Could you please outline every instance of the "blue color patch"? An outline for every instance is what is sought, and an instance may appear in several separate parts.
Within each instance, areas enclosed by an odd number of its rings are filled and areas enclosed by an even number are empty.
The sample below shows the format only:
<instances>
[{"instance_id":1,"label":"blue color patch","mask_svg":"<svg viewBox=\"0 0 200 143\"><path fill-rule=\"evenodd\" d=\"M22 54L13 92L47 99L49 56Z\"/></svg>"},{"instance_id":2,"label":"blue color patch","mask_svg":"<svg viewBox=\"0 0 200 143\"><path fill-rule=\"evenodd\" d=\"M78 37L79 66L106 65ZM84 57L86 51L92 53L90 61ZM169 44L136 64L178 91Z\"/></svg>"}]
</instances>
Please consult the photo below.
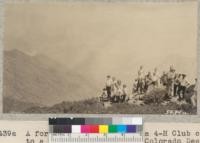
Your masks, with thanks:
<instances>
[{"instance_id":1,"label":"blue color patch","mask_svg":"<svg viewBox=\"0 0 200 143\"><path fill-rule=\"evenodd\" d=\"M136 125L127 125L127 133L136 133Z\"/></svg>"}]
</instances>

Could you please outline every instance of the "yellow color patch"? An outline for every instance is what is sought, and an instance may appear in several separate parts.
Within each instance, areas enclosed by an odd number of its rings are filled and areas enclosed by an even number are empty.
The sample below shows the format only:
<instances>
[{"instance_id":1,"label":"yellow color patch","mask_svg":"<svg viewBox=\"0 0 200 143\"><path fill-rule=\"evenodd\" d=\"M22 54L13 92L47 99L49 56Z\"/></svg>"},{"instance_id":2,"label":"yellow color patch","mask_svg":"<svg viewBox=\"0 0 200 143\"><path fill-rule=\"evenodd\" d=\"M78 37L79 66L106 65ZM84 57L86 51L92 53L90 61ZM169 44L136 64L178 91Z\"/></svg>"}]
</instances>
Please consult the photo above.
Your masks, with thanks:
<instances>
[{"instance_id":1,"label":"yellow color patch","mask_svg":"<svg viewBox=\"0 0 200 143\"><path fill-rule=\"evenodd\" d=\"M100 125L99 128L99 133L108 133L108 125Z\"/></svg>"}]
</instances>

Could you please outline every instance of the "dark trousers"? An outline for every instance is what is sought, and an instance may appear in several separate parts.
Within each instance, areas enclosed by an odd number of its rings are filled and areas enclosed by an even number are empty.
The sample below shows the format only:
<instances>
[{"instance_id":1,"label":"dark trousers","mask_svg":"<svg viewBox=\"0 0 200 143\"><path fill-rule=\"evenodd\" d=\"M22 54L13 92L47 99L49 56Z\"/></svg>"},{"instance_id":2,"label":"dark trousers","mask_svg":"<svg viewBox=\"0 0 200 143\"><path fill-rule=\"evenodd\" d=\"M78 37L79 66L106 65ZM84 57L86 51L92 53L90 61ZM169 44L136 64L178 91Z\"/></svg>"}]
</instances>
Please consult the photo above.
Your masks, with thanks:
<instances>
[{"instance_id":1,"label":"dark trousers","mask_svg":"<svg viewBox=\"0 0 200 143\"><path fill-rule=\"evenodd\" d=\"M187 87L183 86L180 85L178 91L178 95L180 100L181 99L185 98L185 94L186 88ZM181 95L181 91L182 93L182 98Z\"/></svg>"},{"instance_id":2,"label":"dark trousers","mask_svg":"<svg viewBox=\"0 0 200 143\"><path fill-rule=\"evenodd\" d=\"M112 103L119 103L120 99L120 97L115 95L115 96L112 97Z\"/></svg>"},{"instance_id":3,"label":"dark trousers","mask_svg":"<svg viewBox=\"0 0 200 143\"><path fill-rule=\"evenodd\" d=\"M143 84L142 80L138 80L137 87L136 91L142 93L143 93Z\"/></svg>"},{"instance_id":4,"label":"dark trousers","mask_svg":"<svg viewBox=\"0 0 200 143\"><path fill-rule=\"evenodd\" d=\"M106 86L106 89L108 97L109 99L111 96L111 86Z\"/></svg>"},{"instance_id":5,"label":"dark trousers","mask_svg":"<svg viewBox=\"0 0 200 143\"><path fill-rule=\"evenodd\" d=\"M148 89L149 84L145 83L144 87L144 91L145 93Z\"/></svg>"},{"instance_id":6,"label":"dark trousers","mask_svg":"<svg viewBox=\"0 0 200 143\"><path fill-rule=\"evenodd\" d=\"M174 96L176 96L179 90L180 84L174 84Z\"/></svg>"},{"instance_id":7,"label":"dark trousers","mask_svg":"<svg viewBox=\"0 0 200 143\"><path fill-rule=\"evenodd\" d=\"M126 98L126 95L122 95L121 98L121 102L124 102Z\"/></svg>"}]
</instances>

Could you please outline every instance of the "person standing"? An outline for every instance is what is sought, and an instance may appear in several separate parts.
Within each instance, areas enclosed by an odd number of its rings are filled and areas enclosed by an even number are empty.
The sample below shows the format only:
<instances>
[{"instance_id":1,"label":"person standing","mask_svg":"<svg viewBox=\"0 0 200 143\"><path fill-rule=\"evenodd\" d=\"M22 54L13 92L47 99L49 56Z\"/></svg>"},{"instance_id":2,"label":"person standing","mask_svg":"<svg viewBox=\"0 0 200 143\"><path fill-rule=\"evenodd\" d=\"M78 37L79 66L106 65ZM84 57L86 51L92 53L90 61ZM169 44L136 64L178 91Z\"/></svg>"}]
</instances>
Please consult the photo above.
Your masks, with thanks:
<instances>
[{"instance_id":1,"label":"person standing","mask_svg":"<svg viewBox=\"0 0 200 143\"><path fill-rule=\"evenodd\" d=\"M106 89L108 97L109 100L111 96L111 92L112 84L113 83L110 75L108 75L106 81Z\"/></svg>"},{"instance_id":2,"label":"person standing","mask_svg":"<svg viewBox=\"0 0 200 143\"><path fill-rule=\"evenodd\" d=\"M133 84L132 93L132 94L136 94L134 93L138 91L137 90L138 79L135 79Z\"/></svg>"},{"instance_id":3,"label":"person standing","mask_svg":"<svg viewBox=\"0 0 200 143\"><path fill-rule=\"evenodd\" d=\"M196 107L197 105L197 77L195 80L194 89L194 93L191 98L191 102L193 107Z\"/></svg>"},{"instance_id":4,"label":"person standing","mask_svg":"<svg viewBox=\"0 0 200 143\"><path fill-rule=\"evenodd\" d=\"M153 76L154 80L155 86L158 87L160 83L160 79L159 75L158 70L157 68L154 68Z\"/></svg>"},{"instance_id":5,"label":"person standing","mask_svg":"<svg viewBox=\"0 0 200 143\"><path fill-rule=\"evenodd\" d=\"M158 77L155 72L154 72L152 76L152 83L154 87L158 87Z\"/></svg>"},{"instance_id":6,"label":"person standing","mask_svg":"<svg viewBox=\"0 0 200 143\"><path fill-rule=\"evenodd\" d=\"M120 100L121 95L123 94L123 90L121 82L121 80L117 80L116 92L113 98L113 101L116 103L118 103Z\"/></svg>"},{"instance_id":7,"label":"person standing","mask_svg":"<svg viewBox=\"0 0 200 143\"><path fill-rule=\"evenodd\" d=\"M173 66L170 66L170 69L167 75L168 79L167 84L167 88L168 94L169 96L173 96L174 92L174 84L175 74L175 70Z\"/></svg>"},{"instance_id":8,"label":"person standing","mask_svg":"<svg viewBox=\"0 0 200 143\"><path fill-rule=\"evenodd\" d=\"M115 95L117 90L117 81L115 77L112 77L112 83L111 92L111 96Z\"/></svg>"},{"instance_id":9,"label":"person standing","mask_svg":"<svg viewBox=\"0 0 200 143\"><path fill-rule=\"evenodd\" d=\"M168 77L167 73L164 71L163 72L163 73L160 79L160 84L163 84L161 85L167 87Z\"/></svg>"},{"instance_id":10,"label":"person standing","mask_svg":"<svg viewBox=\"0 0 200 143\"><path fill-rule=\"evenodd\" d=\"M149 85L152 84L152 79L151 72L147 72L149 73L145 76L145 83L144 88L145 92L147 92Z\"/></svg>"},{"instance_id":11,"label":"person standing","mask_svg":"<svg viewBox=\"0 0 200 143\"><path fill-rule=\"evenodd\" d=\"M187 86L189 86L189 84L187 80L186 79L186 75L184 74L182 74L182 79L180 81L180 87L178 92L179 98L179 100L181 100L185 98L185 94ZM182 95L182 96L181 97L181 95Z\"/></svg>"},{"instance_id":12,"label":"person standing","mask_svg":"<svg viewBox=\"0 0 200 143\"><path fill-rule=\"evenodd\" d=\"M124 83L123 88L122 93L123 91L123 93L121 97L121 102L124 102L126 98L127 96L128 98L128 89L126 85Z\"/></svg>"},{"instance_id":13,"label":"person standing","mask_svg":"<svg viewBox=\"0 0 200 143\"><path fill-rule=\"evenodd\" d=\"M181 74L177 74L175 75L174 84L174 91L173 95L176 96L177 96L180 86L181 76Z\"/></svg>"},{"instance_id":14,"label":"person standing","mask_svg":"<svg viewBox=\"0 0 200 143\"><path fill-rule=\"evenodd\" d=\"M138 71L138 79L137 77L138 80L137 87L136 91L141 94L142 94L144 89L143 90L144 86L144 75L143 66L140 66L140 67Z\"/></svg>"}]
</instances>

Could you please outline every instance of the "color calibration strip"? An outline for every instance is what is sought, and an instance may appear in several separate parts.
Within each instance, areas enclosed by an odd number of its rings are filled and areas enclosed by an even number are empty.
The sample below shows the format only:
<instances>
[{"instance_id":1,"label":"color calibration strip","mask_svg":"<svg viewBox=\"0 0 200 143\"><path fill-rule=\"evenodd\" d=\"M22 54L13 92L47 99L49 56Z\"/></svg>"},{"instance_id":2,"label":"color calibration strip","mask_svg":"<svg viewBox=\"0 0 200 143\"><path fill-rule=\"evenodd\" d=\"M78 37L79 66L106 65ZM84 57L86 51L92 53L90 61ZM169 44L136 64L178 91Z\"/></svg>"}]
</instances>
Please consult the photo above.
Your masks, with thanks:
<instances>
[{"instance_id":1,"label":"color calibration strip","mask_svg":"<svg viewBox=\"0 0 200 143\"><path fill-rule=\"evenodd\" d=\"M141 131L142 127L141 125L50 125L50 133L136 133Z\"/></svg>"},{"instance_id":2,"label":"color calibration strip","mask_svg":"<svg viewBox=\"0 0 200 143\"><path fill-rule=\"evenodd\" d=\"M142 118L71 118L50 118L49 121L49 127L50 133L98 133L102 134L115 133L135 133L142 132Z\"/></svg>"},{"instance_id":3,"label":"color calibration strip","mask_svg":"<svg viewBox=\"0 0 200 143\"><path fill-rule=\"evenodd\" d=\"M143 125L142 118L136 117L132 118L128 117L127 118L123 118L117 117L119 118L50 118L49 121L49 143L143 143L143 135L142 137Z\"/></svg>"}]
</instances>

